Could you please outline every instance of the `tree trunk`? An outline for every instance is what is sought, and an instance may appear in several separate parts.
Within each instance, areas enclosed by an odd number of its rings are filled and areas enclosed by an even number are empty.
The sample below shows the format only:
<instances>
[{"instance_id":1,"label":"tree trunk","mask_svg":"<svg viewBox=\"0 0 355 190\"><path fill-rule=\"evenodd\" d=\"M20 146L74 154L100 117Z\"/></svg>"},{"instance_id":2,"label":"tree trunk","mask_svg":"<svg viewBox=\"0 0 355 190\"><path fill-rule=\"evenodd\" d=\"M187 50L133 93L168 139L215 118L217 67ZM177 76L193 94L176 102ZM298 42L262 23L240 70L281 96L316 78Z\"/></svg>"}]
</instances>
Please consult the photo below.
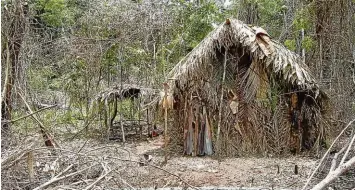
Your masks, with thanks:
<instances>
[{"instance_id":1,"label":"tree trunk","mask_svg":"<svg viewBox=\"0 0 355 190\"><path fill-rule=\"evenodd\" d=\"M12 104L13 103L12 96L14 84L17 77L17 71L19 67L19 56L22 44L24 38L25 26L25 17L27 6L24 6L24 3L20 0L18 0L13 2L9 9L4 9L3 16L6 18L12 18L10 23L8 23L9 28L3 32L2 38L6 40L6 54L2 58L2 62L6 62L6 76L5 83L3 87L2 97L1 102L1 108L2 120L8 121L11 120ZM6 122L2 124L1 128L2 132L2 138L4 141L9 134L10 127L10 123Z\"/></svg>"}]
</instances>

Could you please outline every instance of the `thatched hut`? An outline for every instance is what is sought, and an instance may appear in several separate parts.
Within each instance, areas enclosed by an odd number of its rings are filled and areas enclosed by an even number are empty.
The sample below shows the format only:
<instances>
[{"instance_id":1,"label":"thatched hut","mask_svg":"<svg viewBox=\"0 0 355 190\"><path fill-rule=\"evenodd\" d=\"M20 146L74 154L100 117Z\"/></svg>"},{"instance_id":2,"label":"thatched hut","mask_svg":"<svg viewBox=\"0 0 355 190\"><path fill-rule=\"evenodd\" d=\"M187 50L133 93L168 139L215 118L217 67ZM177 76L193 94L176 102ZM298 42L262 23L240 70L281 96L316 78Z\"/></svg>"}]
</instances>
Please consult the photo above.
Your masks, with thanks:
<instances>
[{"instance_id":1,"label":"thatched hut","mask_svg":"<svg viewBox=\"0 0 355 190\"><path fill-rule=\"evenodd\" d=\"M134 84L122 84L105 90L99 93L94 99L91 104L91 117L97 115L107 131L101 130L100 132L111 140L115 140L120 139L124 141L127 135L133 136L134 130L142 139L143 131L143 127L147 127L147 132L149 133L153 121L150 119L155 111L153 107L148 105L152 102L152 99L156 99L158 90L141 86ZM117 117L120 119L117 121Z\"/></svg>"},{"instance_id":2,"label":"thatched hut","mask_svg":"<svg viewBox=\"0 0 355 190\"><path fill-rule=\"evenodd\" d=\"M169 93L174 100L174 107L169 113L170 118L173 122L169 129L170 138L172 146L181 148L186 155L209 155L217 152L221 155L232 156L244 154L277 154L307 150L318 147L324 139L325 131L321 124L326 99L326 95L320 90L308 67L304 64L299 56L272 39L263 28L249 26L238 20L229 19L213 31L194 49L172 69L168 76Z\"/></svg>"}]
</instances>

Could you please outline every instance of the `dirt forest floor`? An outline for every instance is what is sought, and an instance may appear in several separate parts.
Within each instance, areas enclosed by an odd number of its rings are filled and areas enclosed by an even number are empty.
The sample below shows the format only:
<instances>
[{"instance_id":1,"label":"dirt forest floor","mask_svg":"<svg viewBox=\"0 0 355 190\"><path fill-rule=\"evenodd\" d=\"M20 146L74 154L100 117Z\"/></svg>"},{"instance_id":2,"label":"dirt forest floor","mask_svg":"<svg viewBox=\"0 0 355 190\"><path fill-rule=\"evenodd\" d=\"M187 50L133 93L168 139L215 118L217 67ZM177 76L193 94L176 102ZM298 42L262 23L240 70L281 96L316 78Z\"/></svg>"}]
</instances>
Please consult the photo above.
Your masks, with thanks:
<instances>
[{"instance_id":1,"label":"dirt forest floor","mask_svg":"<svg viewBox=\"0 0 355 190\"><path fill-rule=\"evenodd\" d=\"M277 188L296 189L301 188L307 178L307 176L315 164L316 160L298 157L279 159L281 158L254 158L250 157L244 158L229 158L218 161L217 159L206 157L188 157L179 156L175 157L171 157L163 168L169 171L172 171L186 181L195 186L201 187L204 186L210 186L247 187L258 187ZM154 152L159 152L151 150L154 149L159 150L160 138L154 141L156 142L146 143L142 143L133 148L140 154L144 153L144 150L151 149L148 153L152 151L153 157L153 163L158 164L164 161L163 156L154 157ZM178 185L176 179L168 177L162 180L157 180L157 184L164 184L164 186L171 186ZM298 175L294 175L295 164L298 168ZM155 176L153 174L152 180L159 178ZM156 173L157 176L160 174Z\"/></svg>"},{"instance_id":2,"label":"dirt forest floor","mask_svg":"<svg viewBox=\"0 0 355 190\"><path fill-rule=\"evenodd\" d=\"M297 156L286 158L234 158L224 159L219 161L213 158L205 157L195 157L171 156L165 164L162 147L163 139L159 137L153 140L137 143L128 143L124 146L117 142L102 143L91 140L83 140L61 144L61 149L56 151L40 148L37 141L30 141L26 143L25 153L20 147L2 154L2 189L32 189L38 187L45 189L117 189L124 188L135 189L139 188L196 187L223 187L267 189L301 189L309 174L315 167L317 160L315 159ZM148 163L143 154L151 155L152 159ZM295 165L297 165L298 174L295 174ZM32 157L28 156L28 152L32 153Z\"/></svg>"}]
</instances>

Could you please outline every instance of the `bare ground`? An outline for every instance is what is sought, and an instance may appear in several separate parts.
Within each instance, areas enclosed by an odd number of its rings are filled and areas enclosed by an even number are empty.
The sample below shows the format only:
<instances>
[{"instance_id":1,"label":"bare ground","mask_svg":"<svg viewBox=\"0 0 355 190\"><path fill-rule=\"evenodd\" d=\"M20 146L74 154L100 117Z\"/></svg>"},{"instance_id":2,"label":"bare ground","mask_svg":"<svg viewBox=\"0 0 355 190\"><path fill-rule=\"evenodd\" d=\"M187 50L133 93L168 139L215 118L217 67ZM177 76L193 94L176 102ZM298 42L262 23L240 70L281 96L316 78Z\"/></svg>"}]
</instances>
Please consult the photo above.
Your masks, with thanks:
<instances>
[{"instance_id":1,"label":"bare ground","mask_svg":"<svg viewBox=\"0 0 355 190\"><path fill-rule=\"evenodd\" d=\"M308 158L299 157L285 158L256 158L252 157L242 158L232 158L220 160L221 161L207 157L188 157L178 156L176 157L171 157L163 168L169 171L172 171L183 179L196 186L220 186L243 187L257 187L280 188L298 189L303 185L311 169L315 166L316 160ZM153 156L153 164L158 164L163 162L163 157L158 153L154 154L153 149L160 150L161 140L157 138L155 141L148 143L140 143L138 146L134 147L138 154L142 154L146 152L152 152ZM171 181L169 186L179 185L177 184L172 184L177 180L166 178L163 183L169 183L169 179ZM298 168L298 174L294 174L295 166L296 164ZM157 178L152 174L152 179Z\"/></svg>"},{"instance_id":2,"label":"bare ground","mask_svg":"<svg viewBox=\"0 0 355 190\"><path fill-rule=\"evenodd\" d=\"M217 160L209 157L195 157L171 156L165 165L161 147L162 143L161 137L149 142L129 143L125 145L115 142L104 143L91 140L86 141L80 140L72 142L62 143L61 149L54 152L47 149L39 148L40 141L31 141L26 144L28 149L21 147L2 152L2 189L32 189L51 180L56 175L64 178L48 185L43 189L83 189L91 185L95 189L117 189L125 187L131 188L172 187L207 187L211 186L226 187L262 187L272 189L300 189L315 166L317 160L304 157L272 158L256 158L252 157ZM28 157L20 151L22 149L33 152L34 158L34 178L30 180L28 169ZM152 161L142 166L146 162L143 158L144 153L152 155ZM9 161L4 166L4 161L8 161L12 154L16 156L16 161ZM62 175L57 175L70 165L74 165ZM298 174L294 174L296 164L298 168ZM66 176L78 172L75 176L66 177ZM48 166L53 166L54 170L48 170Z\"/></svg>"}]
</instances>

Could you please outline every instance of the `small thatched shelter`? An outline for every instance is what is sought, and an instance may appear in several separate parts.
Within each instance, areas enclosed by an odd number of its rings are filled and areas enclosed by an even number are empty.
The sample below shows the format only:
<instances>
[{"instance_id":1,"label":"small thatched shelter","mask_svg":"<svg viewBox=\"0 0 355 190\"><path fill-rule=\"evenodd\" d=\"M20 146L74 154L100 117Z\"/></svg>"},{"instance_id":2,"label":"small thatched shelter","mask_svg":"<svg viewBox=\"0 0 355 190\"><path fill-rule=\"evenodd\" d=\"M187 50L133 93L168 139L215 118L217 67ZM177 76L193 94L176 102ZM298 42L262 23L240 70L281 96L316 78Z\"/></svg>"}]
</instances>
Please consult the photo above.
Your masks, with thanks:
<instances>
[{"instance_id":1,"label":"small thatched shelter","mask_svg":"<svg viewBox=\"0 0 355 190\"><path fill-rule=\"evenodd\" d=\"M148 133L149 133L152 123L151 118L152 113L155 113L155 110L152 110L152 106L145 105L152 102L152 99L156 99L158 90L141 86L134 84L122 84L111 88L107 89L99 93L94 99L91 104L91 118L95 115L99 116L99 118L106 130L101 130L102 134L113 140L122 139L124 142L127 133L134 131L142 137L143 131L143 126L147 127Z\"/></svg>"},{"instance_id":2,"label":"small thatched shelter","mask_svg":"<svg viewBox=\"0 0 355 190\"><path fill-rule=\"evenodd\" d=\"M184 153L190 155L205 155L217 152L221 155L233 156L248 153L279 154L292 151L297 152L317 147L324 139L324 129L320 122L322 117L326 96L319 88L308 67L303 63L299 56L272 39L263 28L249 26L238 20L229 19L213 31L194 49L172 69L168 76L169 93L174 100L174 108L168 113L174 123L169 128L171 146L183 148Z\"/></svg>"}]
</instances>

